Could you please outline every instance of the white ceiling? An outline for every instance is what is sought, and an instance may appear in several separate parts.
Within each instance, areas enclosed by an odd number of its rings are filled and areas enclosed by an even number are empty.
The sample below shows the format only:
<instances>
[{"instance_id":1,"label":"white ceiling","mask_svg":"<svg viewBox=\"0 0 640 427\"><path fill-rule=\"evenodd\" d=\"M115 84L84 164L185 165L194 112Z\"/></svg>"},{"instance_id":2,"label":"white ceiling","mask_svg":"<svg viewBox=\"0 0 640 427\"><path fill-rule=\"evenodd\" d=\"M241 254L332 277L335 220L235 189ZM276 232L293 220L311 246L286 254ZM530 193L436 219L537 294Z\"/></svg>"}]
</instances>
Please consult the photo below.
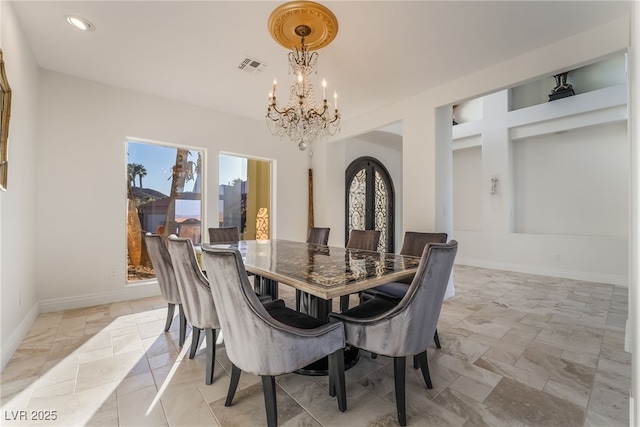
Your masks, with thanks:
<instances>
[{"instance_id":1,"label":"white ceiling","mask_svg":"<svg viewBox=\"0 0 640 427\"><path fill-rule=\"evenodd\" d=\"M119 87L172 99L203 107L263 120L273 77L278 78L281 97L292 78L288 73L286 50L271 38L267 29L267 20L272 10L283 2L261 1L18 1L11 3L40 67ZM334 43L319 51L317 86L323 76L328 80L330 94L337 90L343 121L385 104L433 87L625 15L629 6L627 2L603 1L363 1L324 1L339 20L339 29ZM71 28L63 18L68 14L79 14L94 23L96 31L86 33ZM268 64L262 73L250 74L237 67L246 55Z\"/></svg>"}]
</instances>

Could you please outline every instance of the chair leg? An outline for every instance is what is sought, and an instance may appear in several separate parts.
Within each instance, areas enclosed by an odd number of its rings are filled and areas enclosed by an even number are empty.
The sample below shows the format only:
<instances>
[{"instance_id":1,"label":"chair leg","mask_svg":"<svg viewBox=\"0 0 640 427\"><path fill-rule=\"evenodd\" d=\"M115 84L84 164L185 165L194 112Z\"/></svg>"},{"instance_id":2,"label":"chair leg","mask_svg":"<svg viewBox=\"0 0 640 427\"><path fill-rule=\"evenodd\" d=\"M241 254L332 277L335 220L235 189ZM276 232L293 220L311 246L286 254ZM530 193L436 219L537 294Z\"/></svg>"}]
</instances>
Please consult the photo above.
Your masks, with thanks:
<instances>
[{"instance_id":1,"label":"chair leg","mask_svg":"<svg viewBox=\"0 0 640 427\"><path fill-rule=\"evenodd\" d=\"M263 375L265 376L261 376L264 396L266 410L267 420L267 427L277 427L277 409L276 394L275 377L273 376Z\"/></svg>"},{"instance_id":2,"label":"chair leg","mask_svg":"<svg viewBox=\"0 0 640 427\"><path fill-rule=\"evenodd\" d=\"M433 388L430 376L428 367L427 354L426 349L425 351L414 356L414 360L417 360L422 372L425 383L428 389L432 389Z\"/></svg>"},{"instance_id":3,"label":"chair leg","mask_svg":"<svg viewBox=\"0 0 640 427\"><path fill-rule=\"evenodd\" d=\"M208 385L212 384L214 375L215 361L216 331L215 329L205 329L205 332L207 344L207 348L206 353L207 357L206 378L206 384Z\"/></svg>"},{"instance_id":4,"label":"chair leg","mask_svg":"<svg viewBox=\"0 0 640 427\"><path fill-rule=\"evenodd\" d=\"M184 344L186 337L186 331L187 323L182 303L178 306L179 308L180 332L179 333L179 345L181 348Z\"/></svg>"},{"instance_id":5,"label":"chair leg","mask_svg":"<svg viewBox=\"0 0 640 427\"><path fill-rule=\"evenodd\" d=\"M231 406L233 398L237 389L241 373L241 370L233 364L232 365L231 379L225 404L226 408L227 407Z\"/></svg>"},{"instance_id":6,"label":"chair leg","mask_svg":"<svg viewBox=\"0 0 640 427\"><path fill-rule=\"evenodd\" d=\"M401 426L406 426L406 412L405 389L405 377L406 357L394 357L394 378L396 402L398 421Z\"/></svg>"},{"instance_id":7,"label":"chair leg","mask_svg":"<svg viewBox=\"0 0 640 427\"><path fill-rule=\"evenodd\" d=\"M166 332L169 331L173 318L174 315L175 305L176 304L168 303L167 317L164 331Z\"/></svg>"},{"instance_id":8,"label":"chair leg","mask_svg":"<svg viewBox=\"0 0 640 427\"><path fill-rule=\"evenodd\" d=\"M296 289L296 302L295 300L296 311L300 312L301 303L302 293L300 290Z\"/></svg>"},{"instance_id":9,"label":"chair leg","mask_svg":"<svg viewBox=\"0 0 640 427\"><path fill-rule=\"evenodd\" d=\"M197 328L194 325L192 333L192 340L190 352L189 357L189 359L193 359L199 346L200 342L200 335L201 329Z\"/></svg>"},{"instance_id":10,"label":"chair leg","mask_svg":"<svg viewBox=\"0 0 640 427\"><path fill-rule=\"evenodd\" d=\"M343 312L347 311L349 307L349 295L344 295L340 297L340 311Z\"/></svg>"},{"instance_id":11,"label":"chair leg","mask_svg":"<svg viewBox=\"0 0 640 427\"><path fill-rule=\"evenodd\" d=\"M340 411L343 412L347 409L345 380L344 373L344 353L343 349L339 349L328 356L329 380L329 392L332 397L337 395L338 406Z\"/></svg>"},{"instance_id":12,"label":"chair leg","mask_svg":"<svg viewBox=\"0 0 640 427\"><path fill-rule=\"evenodd\" d=\"M437 330L436 328L434 335L434 341L437 349L441 349L441 346ZM414 356L413 367L414 369L418 369L419 365L418 359L418 355L416 355ZM426 358L426 354L425 352L425 356ZM428 367L427 370L428 372Z\"/></svg>"}]
</instances>

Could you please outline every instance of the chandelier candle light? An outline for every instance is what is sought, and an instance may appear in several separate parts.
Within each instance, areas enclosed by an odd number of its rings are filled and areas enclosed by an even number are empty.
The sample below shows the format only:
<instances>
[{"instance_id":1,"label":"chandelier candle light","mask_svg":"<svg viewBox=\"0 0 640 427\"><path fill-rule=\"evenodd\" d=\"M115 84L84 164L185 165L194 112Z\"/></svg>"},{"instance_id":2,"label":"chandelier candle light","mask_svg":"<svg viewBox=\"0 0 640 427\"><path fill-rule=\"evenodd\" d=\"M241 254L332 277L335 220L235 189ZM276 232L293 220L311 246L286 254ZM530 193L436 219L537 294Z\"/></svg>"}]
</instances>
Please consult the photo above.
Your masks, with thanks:
<instances>
[{"instance_id":1,"label":"chandelier candle light","mask_svg":"<svg viewBox=\"0 0 640 427\"><path fill-rule=\"evenodd\" d=\"M283 46L292 50L288 55L290 72L297 77L289 91L289 98L285 106L279 106L276 98L277 80L273 80L273 88L268 97L269 102L266 117L268 127L272 134L281 138L285 137L298 144L299 150L306 150L315 140L334 135L339 131L340 117L337 104L337 92L333 94L333 110L328 102L326 94L327 88L326 80L322 79L322 102L320 106L317 104L313 85L310 80L311 75L316 73L318 53L309 51L326 46L336 37L338 21L329 9L317 3L306 1L293 1L280 6L273 11L269 19L269 30L274 39Z\"/></svg>"}]
</instances>

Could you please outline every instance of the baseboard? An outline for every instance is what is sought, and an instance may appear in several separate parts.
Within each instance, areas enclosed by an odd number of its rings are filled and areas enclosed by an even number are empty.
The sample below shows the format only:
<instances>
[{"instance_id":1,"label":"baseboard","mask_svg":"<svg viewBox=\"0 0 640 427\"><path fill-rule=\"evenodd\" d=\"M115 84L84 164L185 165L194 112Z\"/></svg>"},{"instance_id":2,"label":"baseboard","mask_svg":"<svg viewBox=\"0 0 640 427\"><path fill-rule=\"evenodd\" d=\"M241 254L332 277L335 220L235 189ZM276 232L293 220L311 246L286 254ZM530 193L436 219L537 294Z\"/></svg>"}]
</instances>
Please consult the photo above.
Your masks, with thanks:
<instances>
[{"instance_id":1,"label":"baseboard","mask_svg":"<svg viewBox=\"0 0 640 427\"><path fill-rule=\"evenodd\" d=\"M5 366L11 358L36 320L39 314L39 305L37 302L19 324L11 336L6 345L2 348L0 356L0 371L4 369Z\"/></svg>"},{"instance_id":2,"label":"baseboard","mask_svg":"<svg viewBox=\"0 0 640 427\"><path fill-rule=\"evenodd\" d=\"M124 290L84 295L65 298L58 298L40 301L39 306L40 313L51 312L70 309L81 308L92 306L142 298L160 295L160 290L156 281L149 283L126 286Z\"/></svg>"},{"instance_id":3,"label":"baseboard","mask_svg":"<svg viewBox=\"0 0 640 427\"><path fill-rule=\"evenodd\" d=\"M456 258L456 264L507 271L563 278L591 282L615 285L617 286L628 287L628 276L609 275L561 269L552 269L543 267L495 262L460 258Z\"/></svg>"}]
</instances>

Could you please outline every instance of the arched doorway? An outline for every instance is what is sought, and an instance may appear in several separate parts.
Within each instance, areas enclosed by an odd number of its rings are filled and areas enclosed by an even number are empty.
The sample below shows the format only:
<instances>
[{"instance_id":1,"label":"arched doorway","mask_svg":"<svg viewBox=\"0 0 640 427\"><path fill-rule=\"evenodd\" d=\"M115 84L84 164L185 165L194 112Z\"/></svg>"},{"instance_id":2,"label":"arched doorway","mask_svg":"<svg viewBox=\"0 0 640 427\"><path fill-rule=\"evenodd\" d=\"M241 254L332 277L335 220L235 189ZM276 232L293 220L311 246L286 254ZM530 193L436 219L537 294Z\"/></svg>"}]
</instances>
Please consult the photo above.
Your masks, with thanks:
<instances>
[{"instance_id":1,"label":"arched doorway","mask_svg":"<svg viewBox=\"0 0 640 427\"><path fill-rule=\"evenodd\" d=\"M352 162L346 169L345 184L346 205L345 220L345 245L348 240L351 230L356 229L364 230L369 229L378 230L382 233L378 250L388 252L394 252L394 219L395 199L393 183L390 175L383 164L373 157L360 157Z\"/></svg>"}]
</instances>

